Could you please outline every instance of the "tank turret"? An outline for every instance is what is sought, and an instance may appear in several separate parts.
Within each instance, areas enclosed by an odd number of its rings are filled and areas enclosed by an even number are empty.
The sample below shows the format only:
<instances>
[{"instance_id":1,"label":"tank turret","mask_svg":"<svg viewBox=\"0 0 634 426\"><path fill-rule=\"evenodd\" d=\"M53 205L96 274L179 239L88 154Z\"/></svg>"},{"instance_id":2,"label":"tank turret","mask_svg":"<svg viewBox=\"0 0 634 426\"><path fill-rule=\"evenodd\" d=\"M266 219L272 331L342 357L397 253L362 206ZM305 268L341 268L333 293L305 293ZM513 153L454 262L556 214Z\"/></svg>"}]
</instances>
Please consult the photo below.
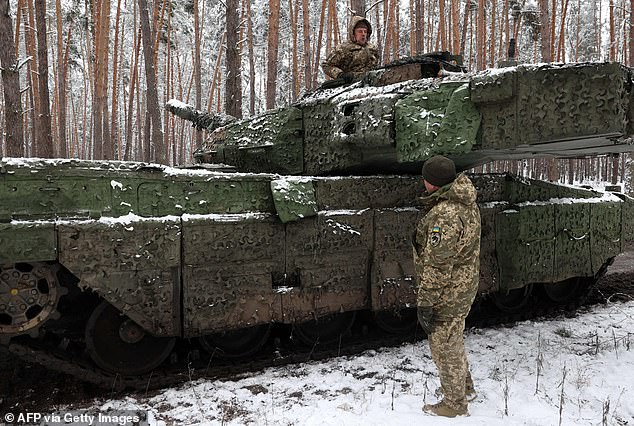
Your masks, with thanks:
<instances>
[{"instance_id":1,"label":"tank turret","mask_svg":"<svg viewBox=\"0 0 634 426\"><path fill-rule=\"evenodd\" d=\"M387 173L418 173L424 160L438 154L451 157L462 171L495 159L522 159L540 156L566 158L632 151L634 103L632 70L615 63L553 64L527 65L467 73L437 71L441 77L425 78L425 67L435 60L439 71L442 60L425 57L425 63L409 62L370 72L362 81L350 85L318 90L290 106L232 123L214 131L195 155L198 161L230 165L241 171L312 175Z\"/></svg>"}]
</instances>

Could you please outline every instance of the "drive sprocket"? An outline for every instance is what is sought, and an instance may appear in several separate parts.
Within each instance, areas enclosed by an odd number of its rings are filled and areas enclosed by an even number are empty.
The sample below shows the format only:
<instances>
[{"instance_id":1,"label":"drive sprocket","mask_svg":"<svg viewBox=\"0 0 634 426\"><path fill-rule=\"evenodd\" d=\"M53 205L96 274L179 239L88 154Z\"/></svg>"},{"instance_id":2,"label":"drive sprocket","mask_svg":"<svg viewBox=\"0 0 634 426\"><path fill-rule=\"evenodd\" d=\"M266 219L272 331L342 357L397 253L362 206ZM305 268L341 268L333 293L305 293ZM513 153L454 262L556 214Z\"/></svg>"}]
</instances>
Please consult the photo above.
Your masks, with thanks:
<instances>
[{"instance_id":1,"label":"drive sprocket","mask_svg":"<svg viewBox=\"0 0 634 426\"><path fill-rule=\"evenodd\" d=\"M0 266L0 337L4 340L22 334L29 334L34 337L38 335L39 327L49 320L59 318L57 307L60 297L67 293L67 289L61 286L57 277L58 265L39 262L32 263L18 263Z\"/></svg>"}]
</instances>

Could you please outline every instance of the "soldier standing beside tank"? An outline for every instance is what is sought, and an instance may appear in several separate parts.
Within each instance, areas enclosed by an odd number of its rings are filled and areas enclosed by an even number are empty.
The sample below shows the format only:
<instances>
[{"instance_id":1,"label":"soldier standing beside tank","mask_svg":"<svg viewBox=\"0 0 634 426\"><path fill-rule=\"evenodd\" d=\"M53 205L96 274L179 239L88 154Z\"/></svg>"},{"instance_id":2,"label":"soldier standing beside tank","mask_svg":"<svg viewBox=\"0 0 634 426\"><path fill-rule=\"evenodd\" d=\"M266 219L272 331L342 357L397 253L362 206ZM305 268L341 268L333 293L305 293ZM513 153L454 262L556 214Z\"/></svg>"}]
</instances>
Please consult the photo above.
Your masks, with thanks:
<instances>
[{"instance_id":1,"label":"soldier standing beside tank","mask_svg":"<svg viewBox=\"0 0 634 426\"><path fill-rule=\"evenodd\" d=\"M322 68L327 75L334 79L341 78L348 84L360 78L362 75L376 67L378 63L378 52L375 46L368 41L372 33L372 28L369 21L363 17L359 16L353 16L351 20L348 32L349 34L349 40L339 45L333 50L322 64Z\"/></svg>"},{"instance_id":2,"label":"soldier standing beside tank","mask_svg":"<svg viewBox=\"0 0 634 426\"><path fill-rule=\"evenodd\" d=\"M467 401L475 399L475 392L465 352L463 335L466 317L469 312L478 288L481 221L476 199L476 190L469 178L464 173L457 176L454 162L446 157L435 156L425 162L422 171L425 186L429 196L424 199L434 205L417 226L414 258L419 281L417 301L419 322L427 334L433 360L439 372L443 398L439 403L424 405L423 411L439 416L454 417L458 415L468 415Z\"/></svg>"}]
</instances>

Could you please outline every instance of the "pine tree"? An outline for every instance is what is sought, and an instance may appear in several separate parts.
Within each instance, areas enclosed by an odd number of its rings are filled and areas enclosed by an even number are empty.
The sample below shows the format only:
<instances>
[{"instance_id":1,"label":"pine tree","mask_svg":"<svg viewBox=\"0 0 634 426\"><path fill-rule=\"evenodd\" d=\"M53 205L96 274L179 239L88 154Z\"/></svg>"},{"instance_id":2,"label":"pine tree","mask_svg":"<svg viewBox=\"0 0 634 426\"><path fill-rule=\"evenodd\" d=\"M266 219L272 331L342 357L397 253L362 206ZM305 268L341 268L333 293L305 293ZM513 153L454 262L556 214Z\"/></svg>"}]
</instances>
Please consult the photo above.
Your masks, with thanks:
<instances>
[{"instance_id":1,"label":"pine tree","mask_svg":"<svg viewBox=\"0 0 634 426\"><path fill-rule=\"evenodd\" d=\"M9 13L9 0L0 0L0 65L1 69L3 93L4 97L5 127L4 131L5 139L6 155L14 157L19 157L23 155L23 142L24 144L22 121L22 106L20 98L20 83L14 46L14 41L12 25L12 20Z\"/></svg>"}]
</instances>

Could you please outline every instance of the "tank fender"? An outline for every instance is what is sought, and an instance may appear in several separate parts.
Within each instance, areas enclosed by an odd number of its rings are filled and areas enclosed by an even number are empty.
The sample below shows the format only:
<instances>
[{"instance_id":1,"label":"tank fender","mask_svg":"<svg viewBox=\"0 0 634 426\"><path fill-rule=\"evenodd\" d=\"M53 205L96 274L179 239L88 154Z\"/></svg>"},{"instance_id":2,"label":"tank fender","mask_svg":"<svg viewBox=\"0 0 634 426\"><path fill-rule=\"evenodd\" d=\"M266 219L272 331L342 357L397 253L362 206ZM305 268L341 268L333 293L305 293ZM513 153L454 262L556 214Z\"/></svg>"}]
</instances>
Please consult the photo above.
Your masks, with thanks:
<instances>
[{"instance_id":1,"label":"tank fender","mask_svg":"<svg viewBox=\"0 0 634 426\"><path fill-rule=\"evenodd\" d=\"M57 257L57 240L54 222L45 221L43 222L28 222L12 221L11 223L0 223L0 264L8 264L22 262L49 261L54 261Z\"/></svg>"}]
</instances>

